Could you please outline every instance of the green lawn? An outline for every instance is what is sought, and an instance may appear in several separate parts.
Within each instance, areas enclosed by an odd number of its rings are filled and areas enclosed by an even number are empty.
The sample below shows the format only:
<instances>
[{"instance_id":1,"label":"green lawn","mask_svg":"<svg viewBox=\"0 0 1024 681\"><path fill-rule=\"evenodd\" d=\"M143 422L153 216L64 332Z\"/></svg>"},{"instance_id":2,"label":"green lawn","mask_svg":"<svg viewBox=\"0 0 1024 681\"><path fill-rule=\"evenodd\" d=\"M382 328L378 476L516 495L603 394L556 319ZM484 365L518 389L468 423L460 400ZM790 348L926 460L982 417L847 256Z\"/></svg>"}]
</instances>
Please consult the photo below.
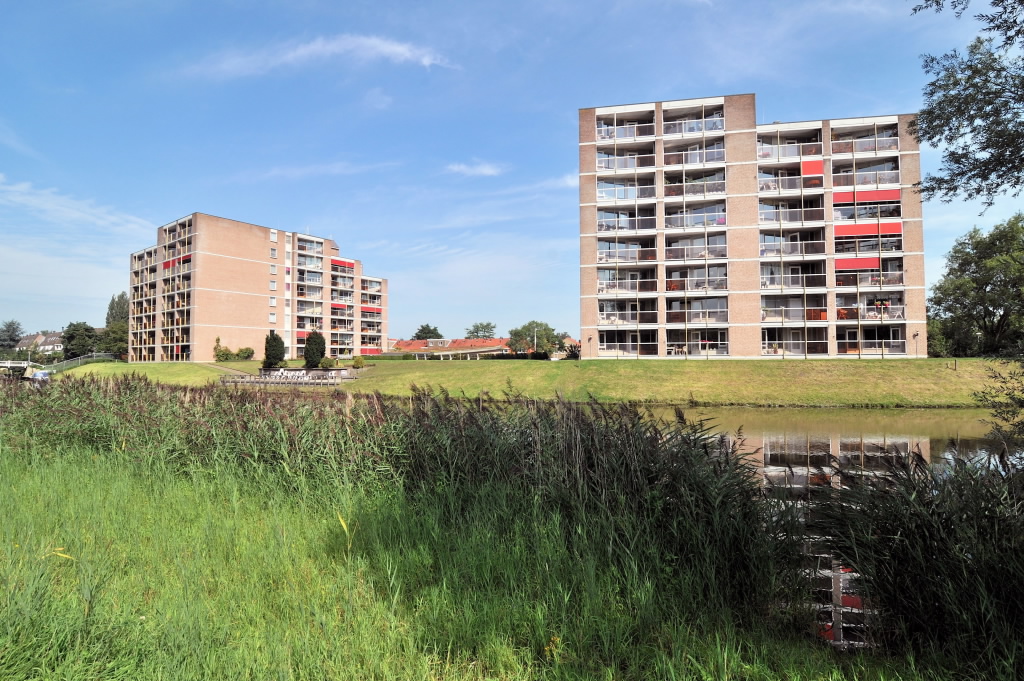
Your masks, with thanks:
<instances>
[{"instance_id":1,"label":"green lawn","mask_svg":"<svg viewBox=\"0 0 1024 681\"><path fill-rule=\"evenodd\" d=\"M971 394L985 386L987 361L977 359L959 360L955 372L952 360L924 359L919 360L717 361L667 361L649 360L583 361L389 361L370 364L350 390L400 395L409 394L412 385L441 387L473 397L484 391L498 396L510 386L529 396L544 398L559 394L571 399L585 399L590 395L602 400L645 400L668 403L694 402L711 405L855 407L859 406L952 407L975 406ZM217 378L217 368L200 364L94 364L68 372L112 375L134 371L159 381L197 386ZM224 362L225 367L258 374L259 361Z\"/></svg>"}]
</instances>

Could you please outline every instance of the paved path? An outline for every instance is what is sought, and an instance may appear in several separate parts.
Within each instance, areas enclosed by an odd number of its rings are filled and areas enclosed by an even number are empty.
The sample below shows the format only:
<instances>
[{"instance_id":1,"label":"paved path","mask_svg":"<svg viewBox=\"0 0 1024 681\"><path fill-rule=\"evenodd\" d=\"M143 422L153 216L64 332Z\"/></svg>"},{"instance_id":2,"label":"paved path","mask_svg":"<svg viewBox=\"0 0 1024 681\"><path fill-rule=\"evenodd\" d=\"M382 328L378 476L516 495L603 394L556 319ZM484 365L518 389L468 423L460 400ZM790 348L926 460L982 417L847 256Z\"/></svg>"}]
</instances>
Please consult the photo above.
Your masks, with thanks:
<instances>
[{"instance_id":1,"label":"paved path","mask_svg":"<svg viewBox=\"0 0 1024 681\"><path fill-rule=\"evenodd\" d=\"M221 371L229 374L250 376L254 375L247 372L232 368L228 367L215 363L202 363L206 365L213 367Z\"/></svg>"}]
</instances>

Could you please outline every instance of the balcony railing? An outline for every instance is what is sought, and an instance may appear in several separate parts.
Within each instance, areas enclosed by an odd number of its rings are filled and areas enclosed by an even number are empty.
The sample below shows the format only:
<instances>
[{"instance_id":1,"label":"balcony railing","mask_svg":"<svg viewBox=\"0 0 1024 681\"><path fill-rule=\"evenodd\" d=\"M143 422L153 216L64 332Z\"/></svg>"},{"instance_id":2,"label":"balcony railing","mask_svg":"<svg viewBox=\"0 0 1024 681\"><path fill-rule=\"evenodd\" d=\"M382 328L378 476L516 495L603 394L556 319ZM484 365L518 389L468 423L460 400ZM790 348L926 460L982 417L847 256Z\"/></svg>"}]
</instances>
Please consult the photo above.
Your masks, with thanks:
<instances>
[{"instance_id":1,"label":"balcony railing","mask_svg":"<svg viewBox=\"0 0 1024 681\"><path fill-rule=\"evenodd\" d=\"M599 353L612 354L621 354L651 356L656 356L658 353L658 343L599 343L598 348Z\"/></svg>"},{"instance_id":2,"label":"balcony railing","mask_svg":"<svg viewBox=\"0 0 1024 681\"><path fill-rule=\"evenodd\" d=\"M311 253L320 255L323 254L323 248L322 244L315 244L305 243L300 241L297 245L297 252Z\"/></svg>"},{"instance_id":3,"label":"balcony railing","mask_svg":"<svg viewBox=\"0 0 1024 681\"><path fill-rule=\"evenodd\" d=\"M837 307L837 320L842 321L862 320L879 321L898 320L905 321L905 305L874 306L870 305L860 305L862 306L844 307Z\"/></svg>"},{"instance_id":4,"label":"balcony railing","mask_svg":"<svg viewBox=\"0 0 1024 681\"><path fill-rule=\"evenodd\" d=\"M762 341L761 348L762 355L824 355L828 354L828 342L821 340L802 341L792 340L786 341Z\"/></svg>"},{"instance_id":5,"label":"balcony railing","mask_svg":"<svg viewBox=\"0 0 1024 681\"><path fill-rule=\"evenodd\" d=\"M665 250L665 260L703 259L727 258L727 247L724 243L714 245L703 245L676 247L667 247Z\"/></svg>"},{"instance_id":6,"label":"balcony railing","mask_svg":"<svg viewBox=\"0 0 1024 681\"><path fill-rule=\"evenodd\" d=\"M832 141L831 148L833 154L848 153L859 153L889 151L899 151L899 137L888 137L886 138L871 138L852 140Z\"/></svg>"},{"instance_id":7,"label":"balcony railing","mask_svg":"<svg viewBox=\"0 0 1024 681\"><path fill-rule=\"evenodd\" d=\"M761 318L762 322L774 322L778 323L791 322L818 321L827 321L827 308L823 307L763 307L761 310Z\"/></svg>"},{"instance_id":8,"label":"balcony railing","mask_svg":"<svg viewBox=\"0 0 1024 681\"><path fill-rule=\"evenodd\" d=\"M666 314L666 322L674 324L679 323L708 324L709 323L728 323L728 310L722 309L714 309L712 310L669 310Z\"/></svg>"},{"instance_id":9,"label":"balcony railing","mask_svg":"<svg viewBox=\"0 0 1024 681\"><path fill-rule=\"evenodd\" d=\"M824 208L791 209L787 208L771 209L766 209L762 207L759 211L759 218L761 223L768 223L777 222L788 223L797 222L820 221L824 221Z\"/></svg>"},{"instance_id":10,"label":"balcony railing","mask_svg":"<svg viewBox=\"0 0 1024 681\"><path fill-rule=\"evenodd\" d=\"M354 289L354 279L345 277L332 277L331 282L331 286L336 288Z\"/></svg>"},{"instance_id":11,"label":"balcony railing","mask_svg":"<svg viewBox=\"0 0 1024 681\"><path fill-rule=\"evenodd\" d=\"M664 155L664 163L666 166L677 165L715 163L721 163L725 162L725 149L706 149L702 150L667 152Z\"/></svg>"},{"instance_id":12,"label":"balcony railing","mask_svg":"<svg viewBox=\"0 0 1024 681\"><path fill-rule=\"evenodd\" d=\"M694 196L699 197L717 194L724 194L726 191L726 184L724 180L719 181L701 182L691 182L676 184L665 184L665 197L686 196Z\"/></svg>"},{"instance_id":13,"label":"balcony railing","mask_svg":"<svg viewBox=\"0 0 1024 681\"><path fill-rule=\"evenodd\" d=\"M598 280L597 293L625 292L653 292L657 291L657 279L633 280L624 280Z\"/></svg>"},{"instance_id":14,"label":"balcony railing","mask_svg":"<svg viewBox=\"0 0 1024 681\"><path fill-rule=\"evenodd\" d=\"M597 262L636 262L655 261L657 258L657 249L653 248L643 248L641 249L626 249L604 250L598 250L597 255Z\"/></svg>"},{"instance_id":15,"label":"balcony railing","mask_svg":"<svg viewBox=\"0 0 1024 681\"><path fill-rule=\"evenodd\" d=\"M683 213L665 216L666 227L675 228L702 226L726 225L726 214L723 212L715 213L703 213L689 214Z\"/></svg>"},{"instance_id":16,"label":"balcony railing","mask_svg":"<svg viewBox=\"0 0 1024 681\"><path fill-rule=\"evenodd\" d=\"M901 204L888 204L886 205L842 206L837 206L833 208L833 220L872 220L886 218L897 218L901 217Z\"/></svg>"},{"instance_id":17,"label":"balcony railing","mask_svg":"<svg viewBox=\"0 0 1024 681\"><path fill-rule=\"evenodd\" d=\"M836 287L881 286L903 285L904 279L902 272L887 272L883 273L874 269L873 271L851 272L836 272Z\"/></svg>"},{"instance_id":18,"label":"balcony railing","mask_svg":"<svg viewBox=\"0 0 1024 681\"><path fill-rule=\"evenodd\" d=\"M350 305L354 303L354 296L349 295L349 296L332 295L330 299L332 303L341 303Z\"/></svg>"},{"instance_id":19,"label":"balcony railing","mask_svg":"<svg viewBox=\"0 0 1024 681\"><path fill-rule=\"evenodd\" d=\"M332 321L330 325L330 330L338 332L354 332L355 327L353 323L340 323Z\"/></svg>"},{"instance_id":20,"label":"balcony railing","mask_svg":"<svg viewBox=\"0 0 1024 681\"><path fill-rule=\"evenodd\" d=\"M760 280L762 289L771 288L801 288L822 287L826 286L826 274L780 274L778 275L761 275Z\"/></svg>"},{"instance_id":21,"label":"balcony railing","mask_svg":"<svg viewBox=\"0 0 1024 681\"><path fill-rule=\"evenodd\" d=\"M597 157L597 168L600 170L610 170L655 167L655 156L652 154L645 155Z\"/></svg>"},{"instance_id":22,"label":"balcony railing","mask_svg":"<svg viewBox=\"0 0 1024 681\"><path fill-rule=\"evenodd\" d=\"M600 141L620 139L627 139L655 135L656 128L654 123L633 123L617 126L597 126L597 139Z\"/></svg>"},{"instance_id":23,"label":"balcony railing","mask_svg":"<svg viewBox=\"0 0 1024 681\"><path fill-rule=\"evenodd\" d=\"M760 257L773 257L793 255L820 255L825 254L825 241L784 241L782 242L768 242L760 244Z\"/></svg>"},{"instance_id":24,"label":"balcony railing","mask_svg":"<svg viewBox=\"0 0 1024 681\"><path fill-rule=\"evenodd\" d=\"M623 231L654 230L657 226L657 218L653 217L630 217L608 218L599 218L597 222L597 231Z\"/></svg>"},{"instance_id":25,"label":"balcony railing","mask_svg":"<svg viewBox=\"0 0 1024 681\"><path fill-rule=\"evenodd\" d=\"M627 186L599 187L597 191L597 199L600 201L621 200L652 199L656 198L656 187L653 185L643 185L641 186Z\"/></svg>"},{"instance_id":26,"label":"balcony railing","mask_svg":"<svg viewBox=\"0 0 1024 681\"><path fill-rule=\"evenodd\" d=\"M692 278L666 279L666 291L693 291L724 290L728 289L728 277L690 277Z\"/></svg>"},{"instance_id":27,"label":"balcony railing","mask_svg":"<svg viewBox=\"0 0 1024 681\"><path fill-rule=\"evenodd\" d=\"M849 239L837 240L835 243L835 250L836 254L848 254L877 253L881 251L885 251L889 252L902 250L902 238L861 238L859 239Z\"/></svg>"},{"instance_id":28,"label":"balcony railing","mask_svg":"<svg viewBox=\"0 0 1024 681\"><path fill-rule=\"evenodd\" d=\"M365 321L367 320L382 321L383 317L382 313L369 312L363 311L360 316L360 319Z\"/></svg>"},{"instance_id":29,"label":"balcony railing","mask_svg":"<svg viewBox=\"0 0 1024 681\"><path fill-rule=\"evenodd\" d=\"M842 187L872 185L887 184L900 184L900 171L878 171L876 172L844 173L833 174L832 179L834 187Z\"/></svg>"},{"instance_id":30,"label":"balcony railing","mask_svg":"<svg viewBox=\"0 0 1024 681\"><path fill-rule=\"evenodd\" d=\"M764 193L795 191L803 189L819 189L823 188L823 176L819 175L811 175L809 176L793 176L765 178L760 178L758 181L759 192Z\"/></svg>"},{"instance_id":31,"label":"balcony railing","mask_svg":"<svg viewBox=\"0 0 1024 681\"><path fill-rule=\"evenodd\" d=\"M862 341L838 341L837 348L839 353L880 354L906 354L906 340L864 340Z\"/></svg>"},{"instance_id":32,"label":"balcony railing","mask_svg":"<svg viewBox=\"0 0 1024 681\"><path fill-rule=\"evenodd\" d=\"M306 292L304 293L300 292L296 294L296 298L302 300L322 300L323 296L321 292Z\"/></svg>"},{"instance_id":33,"label":"balcony railing","mask_svg":"<svg viewBox=\"0 0 1024 681\"><path fill-rule=\"evenodd\" d=\"M296 267L305 269L318 270L322 270L322 259L307 258L300 256L296 261Z\"/></svg>"},{"instance_id":34,"label":"balcony railing","mask_svg":"<svg viewBox=\"0 0 1024 681\"><path fill-rule=\"evenodd\" d=\"M361 290L367 292L374 293L378 293L382 291L382 284L379 282L368 282L364 281L361 285Z\"/></svg>"},{"instance_id":35,"label":"balcony railing","mask_svg":"<svg viewBox=\"0 0 1024 681\"><path fill-rule=\"evenodd\" d=\"M670 342L666 343L666 352L668 355L689 356L715 356L728 355L728 342L707 341Z\"/></svg>"},{"instance_id":36,"label":"balcony railing","mask_svg":"<svg viewBox=\"0 0 1024 681\"><path fill-rule=\"evenodd\" d=\"M623 311L621 312L599 312L598 321L599 324L657 324L657 311Z\"/></svg>"},{"instance_id":37,"label":"balcony railing","mask_svg":"<svg viewBox=\"0 0 1024 681\"><path fill-rule=\"evenodd\" d=\"M296 278L296 282L299 283L311 284L321 286L323 282L322 276L313 275L305 274L307 275L299 274Z\"/></svg>"},{"instance_id":38,"label":"balcony railing","mask_svg":"<svg viewBox=\"0 0 1024 681\"><path fill-rule=\"evenodd\" d=\"M665 121L663 124L663 134L667 135L676 134L687 134L711 131L720 131L724 130L724 117L714 117L705 119L689 120Z\"/></svg>"},{"instance_id":39,"label":"balcony railing","mask_svg":"<svg viewBox=\"0 0 1024 681\"><path fill-rule=\"evenodd\" d=\"M759 145L757 155L759 160L772 160L796 158L803 156L821 156L823 151L823 145L819 142L811 142L813 143L775 145L767 144Z\"/></svg>"}]
</instances>

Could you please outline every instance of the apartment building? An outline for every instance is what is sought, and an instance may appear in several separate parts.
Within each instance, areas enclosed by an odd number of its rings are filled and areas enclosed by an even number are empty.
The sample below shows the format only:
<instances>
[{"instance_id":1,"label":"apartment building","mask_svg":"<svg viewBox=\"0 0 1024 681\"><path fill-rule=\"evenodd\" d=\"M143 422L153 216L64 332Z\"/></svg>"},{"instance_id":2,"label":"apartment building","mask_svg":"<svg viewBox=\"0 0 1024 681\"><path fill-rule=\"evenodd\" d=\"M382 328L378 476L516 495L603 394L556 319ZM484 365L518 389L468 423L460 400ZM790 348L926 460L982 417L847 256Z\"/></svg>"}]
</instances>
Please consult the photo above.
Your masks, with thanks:
<instances>
[{"instance_id":1,"label":"apartment building","mask_svg":"<svg viewBox=\"0 0 1024 681\"><path fill-rule=\"evenodd\" d=\"M288 358L302 357L306 335L315 330L324 334L328 356L341 357L382 353L387 335L387 280L364 275L360 261L340 256L337 244L331 239L274 229L199 213L194 213L158 228L156 245L131 254L129 355L132 362L173 361L213 361L216 341L234 350L250 346L262 358L266 336L271 330L283 338Z\"/></svg>"},{"instance_id":2,"label":"apartment building","mask_svg":"<svg viewBox=\"0 0 1024 681\"><path fill-rule=\"evenodd\" d=\"M922 214L920 197L912 186L920 179L919 145L908 129L914 115L893 115L757 125L754 94L580 109L581 352L585 358L709 358L924 357L927 353Z\"/></svg>"}]
</instances>

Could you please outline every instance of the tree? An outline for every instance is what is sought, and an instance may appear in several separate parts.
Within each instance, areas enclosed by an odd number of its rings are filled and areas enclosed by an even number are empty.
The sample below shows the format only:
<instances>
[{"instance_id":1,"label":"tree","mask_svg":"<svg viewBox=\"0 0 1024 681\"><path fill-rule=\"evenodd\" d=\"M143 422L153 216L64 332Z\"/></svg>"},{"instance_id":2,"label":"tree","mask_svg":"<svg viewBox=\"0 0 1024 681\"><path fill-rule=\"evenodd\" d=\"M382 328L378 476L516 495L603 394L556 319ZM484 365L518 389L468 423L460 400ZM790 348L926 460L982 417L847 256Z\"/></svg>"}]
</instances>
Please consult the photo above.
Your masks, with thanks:
<instances>
[{"instance_id":1,"label":"tree","mask_svg":"<svg viewBox=\"0 0 1024 681\"><path fill-rule=\"evenodd\" d=\"M129 299L126 292L121 292L111 298L109 303L105 321L105 325L109 328L114 322L123 322L127 324L129 320Z\"/></svg>"},{"instance_id":2,"label":"tree","mask_svg":"<svg viewBox=\"0 0 1024 681\"><path fill-rule=\"evenodd\" d=\"M265 356L262 364L263 368L271 368L276 366L285 359L285 348L283 339L272 331L270 331L265 340Z\"/></svg>"},{"instance_id":3,"label":"tree","mask_svg":"<svg viewBox=\"0 0 1024 681\"><path fill-rule=\"evenodd\" d=\"M0 350L10 350L14 348L24 334L24 330L18 321L11 319L0 324Z\"/></svg>"},{"instance_id":4,"label":"tree","mask_svg":"<svg viewBox=\"0 0 1024 681\"><path fill-rule=\"evenodd\" d=\"M465 331L465 338L470 339L491 339L495 338L495 332L496 326L494 323L486 322L478 322L480 323L475 323Z\"/></svg>"},{"instance_id":5,"label":"tree","mask_svg":"<svg viewBox=\"0 0 1024 681\"><path fill-rule=\"evenodd\" d=\"M62 338L65 359L71 359L89 354L95 351L97 338L95 328L84 322L74 322L65 327Z\"/></svg>"},{"instance_id":6,"label":"tree","mask_svg":"<svg viewBox=\"0 0 1024 681\"><path fill-rule=\"evenodd\" d=\"M1001 39L997 46L995 37L976 38L963 56L955 50L940 56L924 55L922 69L933 78L924 88L925 102L912 129L920 141L935 146L945 146L940 173L927 175L919 184L922 196L949 202L959 197L982 200L986 208L991 206L997 196L1004 194L1019 195L1024 186L1024 59L1010 52L1024 34L1024 6L1017 0L990 0L994 13L975 16L983 25L983 31ZM970 0L925 0L913 8L914 14L929 8L940 12L948 4L958 17L969 7Z\"/></svg>"},{"instance_id":7,"label":"tree","mask_svg":"<svg viewBox=\"0 0 1024 681\"><path fill-rule=\"evenodd\" d=\"M945 348L953 357L971 354L996 355L1012 351L1024 338L1024 258L1024 214L1019 213L1004 223L998 224L985 234L976 227L956 241L946 258L946 270L941 280L933 287L929 303L929 310L945 340Z\"/></svg>"},{"instance_id":8,"label":"tree","mask_svg":"<svg viewBox=\"0 0 1024 681\"><path fill-rule=\"evenodd\" d=\"M326 350L326 345L324 337L319 331L311 331L307 336L304 351L305 368L309 369L318 368L320 361L324 358Z\"/></svg>"},{"instance_id":9,"label":"tree","mask_svg":"<svg viewBox=\"0 0 1024 681\"><path fill-rule=\"evenodd\" d=\"M537 321L530 321L522 326L509 331L509 340L507 344L509 348L518 353L531 351L548 353L563 348L563 338L548 324Z\"/></svg>"},{"instance_id":10,"label":"tree","mask_svg":"<svg viewBox=\"0 0 1024 681\"><path fill-rule=\"evenodd\" d=\"M428 324L422 324L413 336L411 340L424 340L444 338L437 328Z\"/></svg>"},{"instance_id":11,"label":"tree","mask_svg":"<svg viewBox=\"0 0 1024 681\"><path fill-rule=\"evenodd\" d=\"M125 355L128 351L128 339L129 334L127 321L116 320L114 321L108 321L107 327L102 333L98 335L96 347L98 351L118 355Z\"/></svg>"}]
</instances>

